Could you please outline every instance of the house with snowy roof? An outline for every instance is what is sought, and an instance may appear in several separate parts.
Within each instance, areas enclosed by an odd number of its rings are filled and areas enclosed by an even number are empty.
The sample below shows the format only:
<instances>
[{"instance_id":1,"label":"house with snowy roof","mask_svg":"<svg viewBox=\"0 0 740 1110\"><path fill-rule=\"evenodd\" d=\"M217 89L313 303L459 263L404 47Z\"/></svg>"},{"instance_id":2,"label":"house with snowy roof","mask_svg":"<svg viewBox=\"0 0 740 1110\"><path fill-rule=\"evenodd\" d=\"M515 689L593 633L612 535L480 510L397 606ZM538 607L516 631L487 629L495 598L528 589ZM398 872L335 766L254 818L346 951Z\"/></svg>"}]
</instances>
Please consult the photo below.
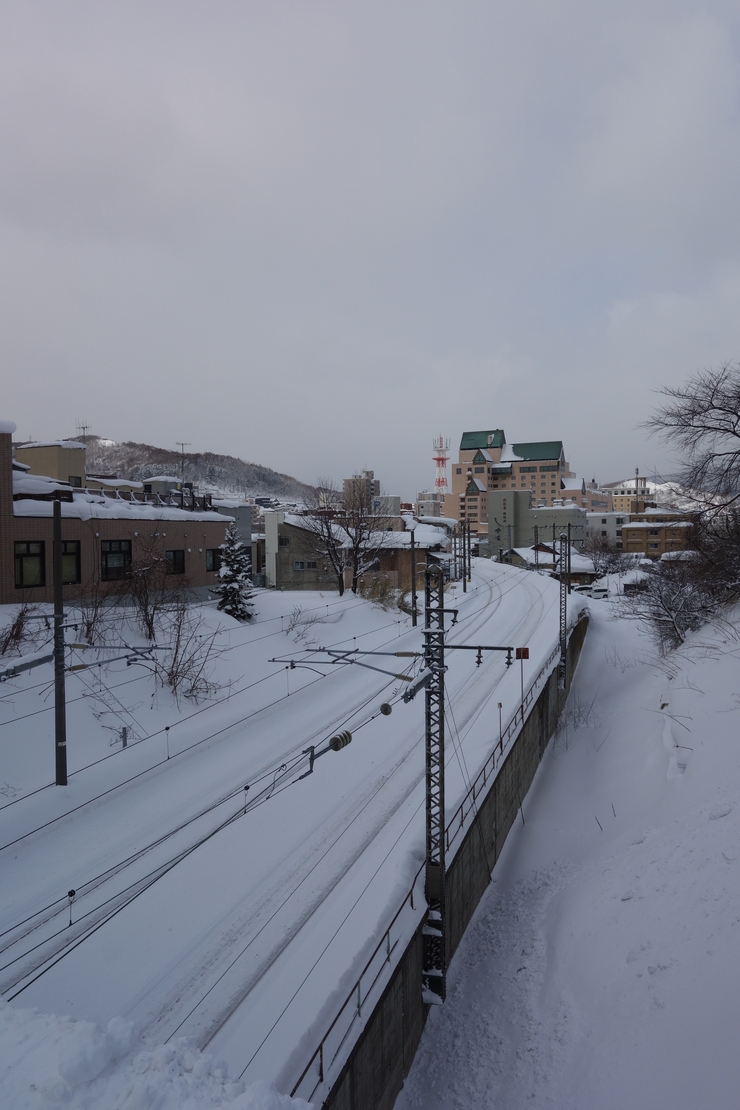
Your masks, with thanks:
<instances>
[{"instance_id":1,"label":"house with snowy roof","mask_svg":"<svg viewBox=\"0 0 740 1110\"><path fill-rule=\"evenodd\" d=\"M117 592L138 562L153 555L161 557L173 587L184 585L202 596L217 585L221 548L230 518L204 508L204 500L199 511L194 496L188 509L155 496L145 500L137 491L116 489L86 489L54 476L32 473L27 462L13 459L12 435L16 424L0 420L0 605L23 601L52 603L53 501L60 501L62 522L62 563L65 600L70 601L92 591ZM65 448L54 445L68 478L81 477L75 453L83 444Z\"/></svg>"},{"instance_id":2,"label":"house with snowy roof","mask_svg":"<svg viewBox=\"0 0 740 1110\"><path fill-rule=\"evenodd\" d=\"M288 590L337 590L336 576L311 521L311 514L291 514L280 511L265 512L265 572L267 585ZM429 563L446 564L450 546L450 523L436 518L432 521L417 521L412 518L398 517L398 527L380 527L370 545L373 550L373 556L364 576L365 582L373 576L383 576L393 589L406 589L410 588L412 563L411 538L413 532L415 549L413 559L418 573ZM345 587L351 587L351 572L349 566L345 572ZM340 543L347 535L339 528L336 535Z\"/></svg>"}]
</instances>

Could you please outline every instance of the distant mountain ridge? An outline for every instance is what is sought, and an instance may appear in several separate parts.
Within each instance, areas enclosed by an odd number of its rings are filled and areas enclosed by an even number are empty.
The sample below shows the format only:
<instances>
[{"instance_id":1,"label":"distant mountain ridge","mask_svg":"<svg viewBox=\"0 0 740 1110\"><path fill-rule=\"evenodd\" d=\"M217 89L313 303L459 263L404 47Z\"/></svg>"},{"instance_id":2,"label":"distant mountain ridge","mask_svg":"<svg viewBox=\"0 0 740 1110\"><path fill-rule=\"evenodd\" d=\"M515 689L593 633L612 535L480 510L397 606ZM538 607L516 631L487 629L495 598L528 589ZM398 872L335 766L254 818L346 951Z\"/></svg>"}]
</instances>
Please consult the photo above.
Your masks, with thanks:
<instances>
[{"instance_id":1,"label":"distant mountain ridge","mask_svg":"<svg viewBox=\"0 0 740 1110\"><path fill-rule=\"evenodd\" d=\"M132 481L144 481L157 475L180 476L184 468L184 480L192 483L202 491L211 492L228 497L245 497L266 496L295 501L305 500L313 492L312 487L293 477L235 457L208 452L200 453L185 453L184 457L177 451L129 441L118 443L93 434L84 437L87 450L87 470L89 474L113 474Z\"/></svg>"}]
</instances>

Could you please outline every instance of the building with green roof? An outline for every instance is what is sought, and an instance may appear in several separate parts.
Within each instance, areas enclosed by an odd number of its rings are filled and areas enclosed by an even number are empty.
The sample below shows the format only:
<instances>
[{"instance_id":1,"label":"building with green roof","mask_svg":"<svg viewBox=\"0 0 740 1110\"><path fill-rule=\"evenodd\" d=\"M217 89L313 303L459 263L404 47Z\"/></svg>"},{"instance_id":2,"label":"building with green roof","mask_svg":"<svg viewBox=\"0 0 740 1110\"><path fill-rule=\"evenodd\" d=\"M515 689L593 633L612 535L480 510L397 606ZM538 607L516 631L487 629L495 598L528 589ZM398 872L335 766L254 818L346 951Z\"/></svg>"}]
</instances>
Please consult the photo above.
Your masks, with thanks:
<instances>
[{"instance_id":1,"label":"building with green roof","mask_svg":"<svg viewBox=\"0 0 740 1110\"><path fill-rule=\"evenodd\" d=\"M445 498L445 515L470 522L472 531L482 537L488 534L488 492L518 490L528 490L535 505L551 505L563 496L564 479L573 477L565 457L562 440L507 443L504 429L465 431L461 438L458 462L452 464L452 493Z\"/></svg>"}]
</instances>

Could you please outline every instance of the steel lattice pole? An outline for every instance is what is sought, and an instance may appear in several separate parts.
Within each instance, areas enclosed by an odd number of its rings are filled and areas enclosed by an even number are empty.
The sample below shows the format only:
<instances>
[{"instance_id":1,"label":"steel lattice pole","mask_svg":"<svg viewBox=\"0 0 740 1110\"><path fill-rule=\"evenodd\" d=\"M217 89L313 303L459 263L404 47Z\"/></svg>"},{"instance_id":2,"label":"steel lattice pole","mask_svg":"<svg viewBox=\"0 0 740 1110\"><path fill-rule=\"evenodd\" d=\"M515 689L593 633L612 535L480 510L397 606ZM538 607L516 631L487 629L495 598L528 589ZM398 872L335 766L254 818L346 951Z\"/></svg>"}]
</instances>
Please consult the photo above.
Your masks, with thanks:
<instances>
[{"instance_id":1,"label":"steel lattice pole","mask_svg":"<svg viewBox=\"0 0 740 1110\"><path fill-rule=\"evenodd\" d=\"M425 1001L444 1002L446 991L445 841L444 750L444 582L441 568L435 566L428 569L425 582L425 666L434 673L426 688L425 709L426 753L426 894L428 905L427 921L424 927L423 970L423 989Z\"/></svg>"},{"instance_id":2,"label":"steel lattice pole","mask_svg":"<svg viewBox=\"0 0 740 1110\"><path fill-rule=\"evenodd\" d=\"M567 680L567 592L566 553L567 537L566 533L560 533L560 587L559 628L560 658L558 668L558 689L566 690Z\"/></svg>"}]
</instances>

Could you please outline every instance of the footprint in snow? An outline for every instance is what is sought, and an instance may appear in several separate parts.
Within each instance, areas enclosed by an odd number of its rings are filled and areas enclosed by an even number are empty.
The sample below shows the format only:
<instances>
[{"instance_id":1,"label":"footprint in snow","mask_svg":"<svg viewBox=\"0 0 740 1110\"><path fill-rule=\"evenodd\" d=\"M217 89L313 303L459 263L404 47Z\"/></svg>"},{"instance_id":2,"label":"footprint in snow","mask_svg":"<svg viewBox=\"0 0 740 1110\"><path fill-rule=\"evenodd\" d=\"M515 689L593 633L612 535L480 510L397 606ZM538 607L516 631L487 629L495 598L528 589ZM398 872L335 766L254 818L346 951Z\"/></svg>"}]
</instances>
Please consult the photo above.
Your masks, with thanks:
<instances>
[{"instance_id":1,"label":"footprint in snow","mask_svg":"<svg viewBox=\"0 0 740 1110\"><path fill-rule=\"evenodd\" d=\"M733 803L723 803L714 807L709 814L709 820L717 820L723 818L731 813L733 807Z\"/></svg>"}]
</instances>

